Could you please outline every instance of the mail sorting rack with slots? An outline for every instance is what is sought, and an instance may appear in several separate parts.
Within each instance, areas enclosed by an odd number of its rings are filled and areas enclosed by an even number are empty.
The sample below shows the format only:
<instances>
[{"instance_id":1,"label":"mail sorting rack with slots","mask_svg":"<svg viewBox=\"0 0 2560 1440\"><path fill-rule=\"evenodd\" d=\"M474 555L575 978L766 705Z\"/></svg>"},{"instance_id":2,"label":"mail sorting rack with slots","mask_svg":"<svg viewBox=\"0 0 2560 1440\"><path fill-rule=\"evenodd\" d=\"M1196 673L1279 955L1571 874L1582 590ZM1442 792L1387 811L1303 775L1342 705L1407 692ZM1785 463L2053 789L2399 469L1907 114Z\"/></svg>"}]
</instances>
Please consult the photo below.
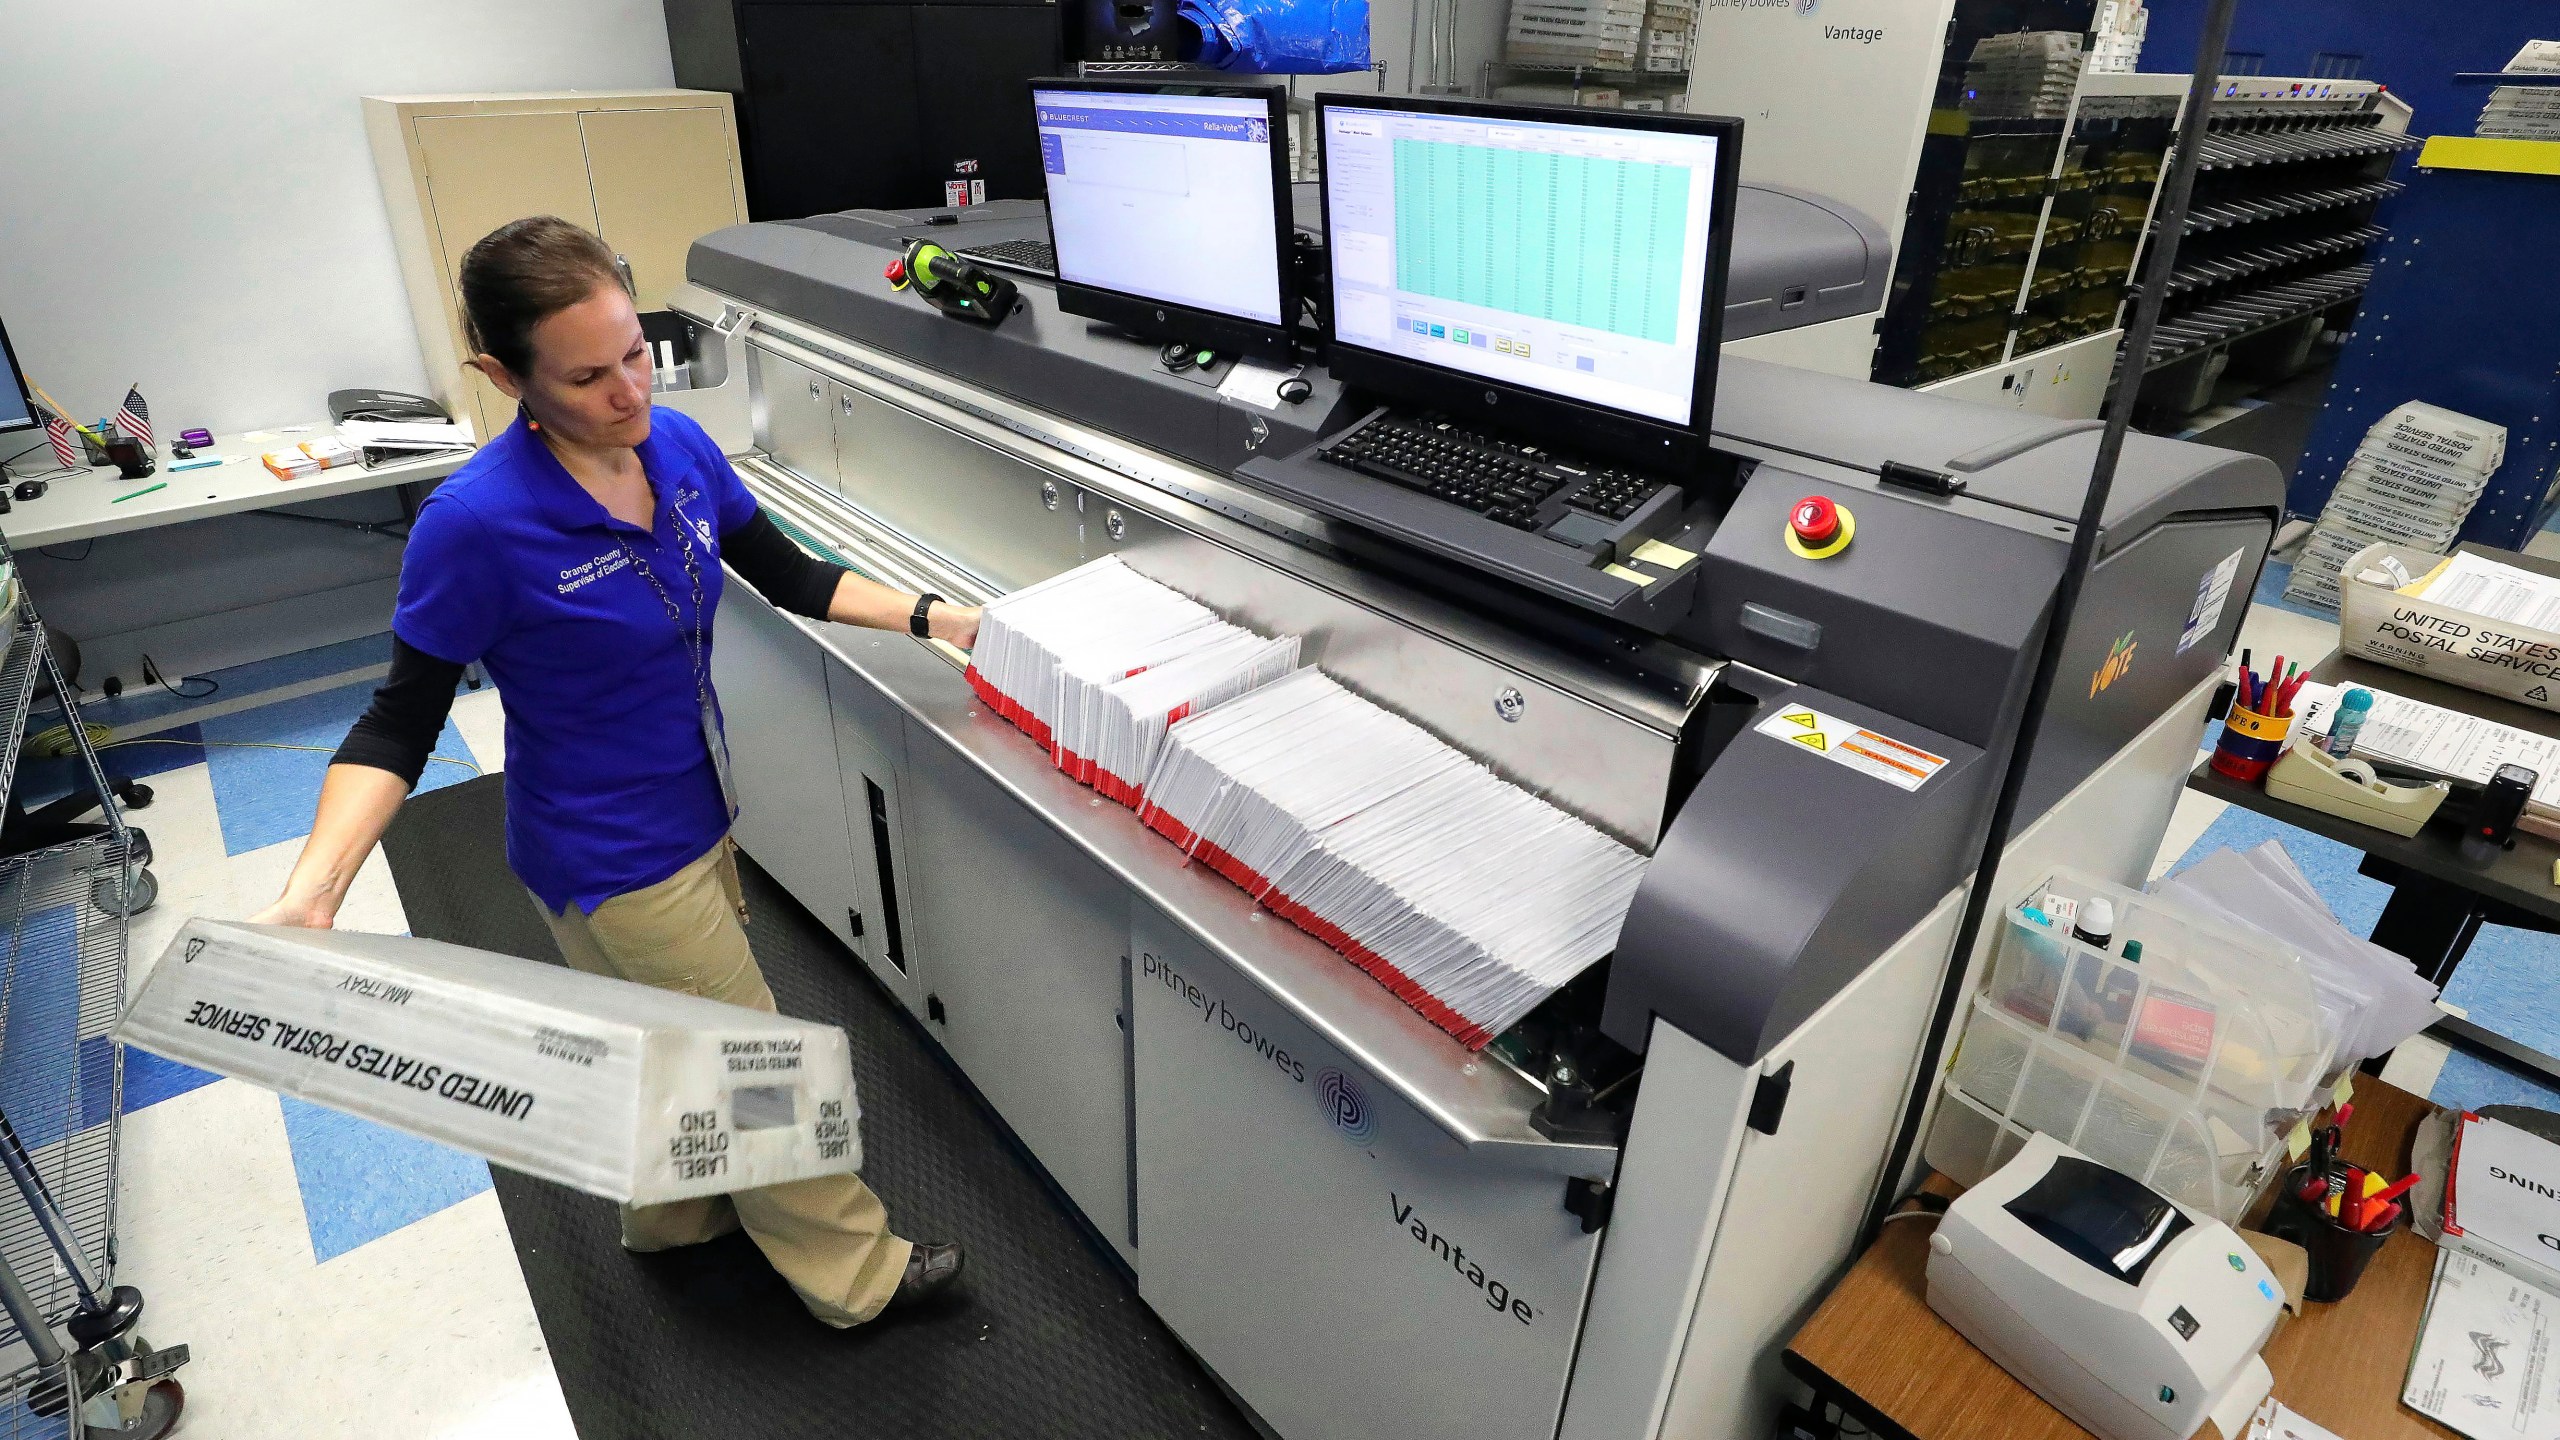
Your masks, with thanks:
<instances>
[{"instance_id":1,"label":"mail sorting rack with slots","mask_svg":"<svg viewBox=\"0 0 2560 1440\"><path fill-rule=\"evenodd\" d=\"M1170 373L1153 348L1061 314L1043 281L1024 279L1022 308L994 330L944 319L880 279L917 217L853 212L721 230L697 243L678 304L753 394L714 418L748 485L803 540L896 585L979 601L1110 555L1255 632L1302 636L1305 661L1651 857L1614 954L1482 1050L1469 1050L1353 965L1063 771L925 642L788 618L740 591L722 612L715 656L744 806L737 837L935 1036L1133 1274L1143 1300L1283 1440L1508 1440L1763 1436L1788 1389L1781 1344L1844 1260L1873 1198L1904 1185L1919 1161L1887 1159L1938 1089L1919 1067L1932 1012L1981 962L1951 955L1961 902L2098 441L2098 428L1726 357L1716 410L1723 468L1682 519L1699 557L1656 585L1566 583L1509 553L1405 533L1337 498L1290 498L1273 462L1362 413L1319 365L1301 403L1254 404L1223 363ZM2276 517L2281 478L2263 459L2131 436L1994 905L2060 866L2138 885L2159 840ZM1729 334L1789 323L1759 292L1831 295L1804 319L1877 304L1874 245L1746 192L1737 225ZM1818 561L1784 543L1790 509L1811 494L1854 512L1855 542ZM1861 734L1926 755L1930 774L1906 789L1805 740ZM1926 495L1878 481L1887 460L1951 477L1962 493ZM1500 864L1505 836L1472 839Z\"/></svg>"},{"instance_id":2,"label":"mail sorting rack with slots","mask_svg":"<svg viewBox=\"0 0 2560 1440\"><path fill-rule=\"evenodd\" d=\"M2398 154L2419 144L2406 130L2410 108L2371 81L2250 76L2225 79L2207 112L2197 181L2142 394L2146 419L2163 425L2212 403L2217 385L2231 367L2266 383L2302 370L2321 332L2350 324L2374 269L2368 255L2387 232L2375 222L2377 204L2405 187L2389 177Z\"/></svg>"}]
</instances>

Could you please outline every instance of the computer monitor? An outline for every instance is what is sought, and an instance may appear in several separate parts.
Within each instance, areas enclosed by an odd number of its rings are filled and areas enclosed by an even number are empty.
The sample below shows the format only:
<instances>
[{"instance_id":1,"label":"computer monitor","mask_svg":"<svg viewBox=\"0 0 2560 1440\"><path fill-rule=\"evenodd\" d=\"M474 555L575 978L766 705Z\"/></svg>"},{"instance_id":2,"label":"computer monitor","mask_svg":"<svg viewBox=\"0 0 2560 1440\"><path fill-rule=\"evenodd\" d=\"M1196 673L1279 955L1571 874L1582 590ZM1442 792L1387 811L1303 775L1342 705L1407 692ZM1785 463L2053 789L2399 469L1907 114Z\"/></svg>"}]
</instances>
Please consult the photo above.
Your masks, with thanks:
<instances>
[{"instance_id":1,"label":"computer monitor","mask_svg":"<svg viewBox=\"0 0 2560 1440\"><path fill-rule=\"evenodd\" d=\"M1737 184L1741 123L1738 119L1432 99L1335 95L1318 98L1325 233L1331 289L1327 363L1335 377L1381 395L1609 458L1677 471L1706 456Z\"/></svg>"},{"instance_id":2,"label":"computer monitor","mask_svg":"<svg viewBox=\"0 0 2560 1440\"><path fill-rule=\"evenodd\" d=\"M1040 80L1032 88L1061 310L1106 321L1144 336L1283 360L1291 353L1297 296L1290 272L1285 92L1277 86Z\"/></svg>"},{"instance_id":3,"label":"computer monitor","mask_svg":"<svg viewBox=\"0 0 2560 1440\"><path fill-rule=\"evenodd\" d=\"M0 326L0 434L40 427L42 422L37 418L31 388L10 347L4 326Z\"/></svg>"}]
</instances>

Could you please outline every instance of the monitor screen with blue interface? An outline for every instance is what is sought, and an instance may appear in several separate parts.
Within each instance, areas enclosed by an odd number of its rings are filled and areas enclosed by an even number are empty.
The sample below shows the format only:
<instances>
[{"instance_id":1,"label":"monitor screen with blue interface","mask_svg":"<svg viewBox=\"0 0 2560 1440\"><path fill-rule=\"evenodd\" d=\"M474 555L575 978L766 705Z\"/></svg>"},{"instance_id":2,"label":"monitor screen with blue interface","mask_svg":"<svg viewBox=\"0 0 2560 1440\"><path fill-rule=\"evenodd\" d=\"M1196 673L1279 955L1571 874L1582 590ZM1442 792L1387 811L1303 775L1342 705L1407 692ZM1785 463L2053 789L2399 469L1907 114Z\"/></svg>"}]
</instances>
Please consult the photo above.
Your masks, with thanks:
<instances>
[{"instance_id":1,"label":"monitor screen with blue interface","mask_svg":"<svg viewBox=\"0 0 2560 1440\"><path fill-rule=\"evenodd\" d=\"M29 428L37 424L28 386L10 348L5 329L0 329L0 433Z\"/></svg>"},{"instance_id":2,"label":"monitor screen with blue interface","mask_svg":"<svg viewBox=\"0 0 2560 1440\"><path fill-rule=\"evenodd\" d=\"M1263 98L1035 87L1034 98L1057 273L1061 281L1277 326L1283 325L1278 202L1269 101Z\"/></svg>"},{"instance_id":3,"label":"monitor screen with blue interface","mask_svg":"<svg viewBox=\"0 0 2560 1440\"><path fill-rule=\"evenodd\" d=\"M1556 123L1332 102L1326 109L1324 178L1335 341L1669 424L1692 424L1713 244L1720 136L1612 123Z\"/></svg>"}]
</instances>

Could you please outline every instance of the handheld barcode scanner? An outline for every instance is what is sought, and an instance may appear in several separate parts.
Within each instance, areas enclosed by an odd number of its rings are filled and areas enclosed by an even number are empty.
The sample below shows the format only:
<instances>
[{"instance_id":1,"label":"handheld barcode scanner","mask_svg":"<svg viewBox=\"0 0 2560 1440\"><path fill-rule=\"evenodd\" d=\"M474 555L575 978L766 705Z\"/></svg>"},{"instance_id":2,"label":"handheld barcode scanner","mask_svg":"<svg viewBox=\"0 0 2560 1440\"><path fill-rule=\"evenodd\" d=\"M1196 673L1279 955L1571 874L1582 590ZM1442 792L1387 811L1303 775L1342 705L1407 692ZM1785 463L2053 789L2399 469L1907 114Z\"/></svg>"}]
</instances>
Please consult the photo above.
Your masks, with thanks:
<instances>
[{"instance_id":1,"label":"handheld barcode scanner","mask_svg":"<svg viewBox=\"0 0 2560 1440\"><path fill-rule=\"evenodd\" d=\"M945 314L994 327L1014 309L1019 294L1014 282L957 256L939 244L923 240L910 241L900 258L883 270L893 289L914 289L917 294Z\"/></svg>"}]
</instances>

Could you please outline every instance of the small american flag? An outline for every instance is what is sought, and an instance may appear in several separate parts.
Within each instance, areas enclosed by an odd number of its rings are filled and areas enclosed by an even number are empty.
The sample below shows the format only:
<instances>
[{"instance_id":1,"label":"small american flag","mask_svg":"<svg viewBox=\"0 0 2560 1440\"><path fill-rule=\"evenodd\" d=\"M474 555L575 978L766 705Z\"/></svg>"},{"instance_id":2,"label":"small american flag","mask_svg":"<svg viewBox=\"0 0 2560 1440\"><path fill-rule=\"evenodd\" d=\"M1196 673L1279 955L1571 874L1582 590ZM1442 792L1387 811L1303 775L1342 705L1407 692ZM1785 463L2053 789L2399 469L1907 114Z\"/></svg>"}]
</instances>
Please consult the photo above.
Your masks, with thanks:
<instances>
[{"instance_id":1,"label":"small american flag","mask_svg":"<svg viewBox=\"0 0 2560 1440\"><path fill-rule=\"evenodd\" d=\"M81 456L73 440L74 428L64 416L48 411L46 423L46 434L54 454L65 469L80 469Z\"/></svg>"},{"instance_id":2,"label":"small american flag","mask_svg":"<svg viewBox=\"0 0 2560 1440\"><path fill-rule=\"evenodd\" d=\"M154 447L154 439L149 424L149 411L137 387L129 387L127 396L113 418L115 426L142 444L146 451Z\"/></svg>"}]
</instances>

